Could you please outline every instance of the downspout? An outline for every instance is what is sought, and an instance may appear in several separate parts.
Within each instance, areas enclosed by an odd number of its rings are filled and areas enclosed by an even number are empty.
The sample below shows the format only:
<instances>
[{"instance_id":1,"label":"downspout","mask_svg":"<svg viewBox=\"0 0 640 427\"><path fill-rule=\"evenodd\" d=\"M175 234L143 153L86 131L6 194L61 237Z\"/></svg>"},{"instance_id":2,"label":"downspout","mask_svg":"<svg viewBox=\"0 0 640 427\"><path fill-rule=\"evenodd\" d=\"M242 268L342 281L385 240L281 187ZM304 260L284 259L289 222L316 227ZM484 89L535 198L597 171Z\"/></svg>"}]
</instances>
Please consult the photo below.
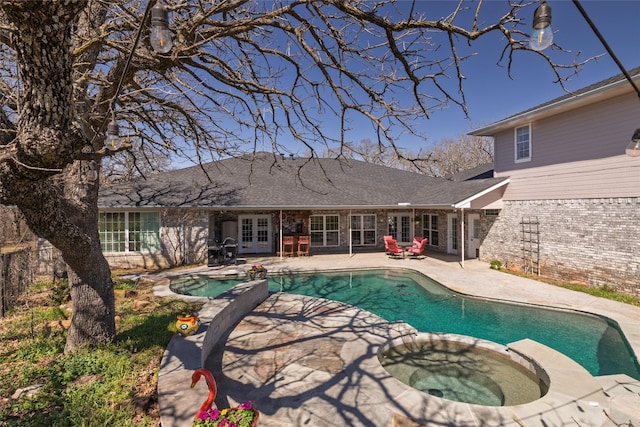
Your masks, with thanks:
<instances>
[{"instance_id":1,"label":"downspout","mask_svg":"<svg viewBox=\"0 0 640 427\"><path fill-rule=\"evenodd\" d=\"M412 214L411 221L413 232L413 236L416 236L416 231L415 212L415 208L412 208Z\"/></svg>"},{"instance_id":2,"label":"downspout","mask_svg":"<svg viewBox=\"0 0 640 427\"><path fill-rule=\"evenodd\" d=\"M353 256L352 245L352 227L351 214L352 212L350 208L349 213L349 219L348 217L349 225L349 238L348 236L349 242L349 256L351 257Z\"/></svg>"},{"instance_id":3,"label":"downspout","mask_svg":"<svg viewBox=\"0 0 640 427\"><path fill-rule=\"evenodd\" d=\"M182 265L186 265L187 263L187 256L186 252L187 250L186 233L185 229L184 220L183 220L181 225L182 243Z\"/></svg>"},{"instance_id":4,"label":"downspout","mask_svg":"<svg viewBox=\"0 0 640 427\"><path fill-rule=\"evenodd\" d=\"M461 266L464 270L465 249L465 231L464 222L465 224L464 217L464 208L461 208Z\"/></svg>"},{"instance_id":5,"label":"downspout","mask_svg":"<svg viewBox=\"0 0 640 427\"><path fill-rule=\"evenodd\" d=\"M279 244L278 242L279 248L280 257L282 260L283 256L283 228L283 213L282 209L280 209L279 220Z\"/></svg>"}]
</instances>

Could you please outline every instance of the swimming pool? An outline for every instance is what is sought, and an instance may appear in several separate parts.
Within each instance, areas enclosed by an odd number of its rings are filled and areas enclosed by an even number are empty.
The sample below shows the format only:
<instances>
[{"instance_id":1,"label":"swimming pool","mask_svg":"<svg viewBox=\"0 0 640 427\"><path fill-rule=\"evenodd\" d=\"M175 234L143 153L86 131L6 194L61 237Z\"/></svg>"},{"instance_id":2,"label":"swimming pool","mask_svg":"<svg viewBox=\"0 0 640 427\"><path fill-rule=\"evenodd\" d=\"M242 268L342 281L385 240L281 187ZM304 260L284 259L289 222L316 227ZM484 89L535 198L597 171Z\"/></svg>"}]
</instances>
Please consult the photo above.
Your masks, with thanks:
<instances>
[{"instance_id":1,"label":"swimming pool","mask_svg":"<svg viewBox=\"0 0 640 427\"><path fill-rule=\"evenodd\" d=\"M593 375L625 374L640 380L640 367L631 349L615 322L598 316L566 310L554 310L528 305L513 304L471 297L456 293L418 272L400 269L368 269L370 270L333 271L272 275L268 277L269 290L273 292L285 292L329 299L344 302L371 312L389 321L405 321L421 332L442 332L471 336L499 343L504 345L527 337L557 350L570 357L587 369ZM176 293L198 296L214 297L247 279L236 277L223 279L203 277L172 281L171 288Z\"/></svg>"}]
</instances>

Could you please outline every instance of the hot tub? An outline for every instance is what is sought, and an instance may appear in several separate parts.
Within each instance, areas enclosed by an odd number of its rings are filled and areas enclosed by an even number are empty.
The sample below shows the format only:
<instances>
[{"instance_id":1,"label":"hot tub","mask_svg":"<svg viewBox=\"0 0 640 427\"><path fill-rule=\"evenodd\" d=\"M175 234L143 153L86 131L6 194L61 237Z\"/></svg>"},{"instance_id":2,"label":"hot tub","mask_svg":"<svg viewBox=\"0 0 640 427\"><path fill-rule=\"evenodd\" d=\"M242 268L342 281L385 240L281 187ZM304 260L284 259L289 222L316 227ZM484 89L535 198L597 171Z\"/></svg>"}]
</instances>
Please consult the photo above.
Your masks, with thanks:
<instances>
[{"instance_id":1,"label":"hot tub","mask_svg":"<svg viewBox=\"0 0 640 427\"><path fill-rule=\"evenodd\" d=\"M380 362L389 374L407 385L435 397L461 402L487 406L507 406L525 404L539 399L547 393L548 385L536 372L535 367L522 365L519 357L512 358L508 348L492 342L451 334L419 334L411 340L394 341L382 347L379 356Z\"/></svg>"}]
</instances>

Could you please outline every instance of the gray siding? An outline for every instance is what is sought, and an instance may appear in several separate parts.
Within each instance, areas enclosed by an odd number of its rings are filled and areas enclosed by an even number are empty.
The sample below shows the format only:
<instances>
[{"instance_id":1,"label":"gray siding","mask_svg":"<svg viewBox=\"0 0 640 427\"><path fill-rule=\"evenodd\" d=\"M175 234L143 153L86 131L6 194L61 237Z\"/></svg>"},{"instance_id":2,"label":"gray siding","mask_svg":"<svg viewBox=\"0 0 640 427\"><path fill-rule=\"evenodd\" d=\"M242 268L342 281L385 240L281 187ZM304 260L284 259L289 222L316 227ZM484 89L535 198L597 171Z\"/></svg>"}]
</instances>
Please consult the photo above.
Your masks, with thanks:
<instances>
[{"instance_id":1,"label":"gray siding","mask_svg":"<svg viewBox=\"0 0 640 427\"><path fill-rule=\"evenodd\" d=\"M497 134L495 138L496 177L510 176L510 184L504 196L504 200L528 200L621 197L640 197L640 187L636 184L640 178L640 161L623 154L634 130L640 110L637 97L629 95L615 99L611 99L546 119L531 123L531 161L519 163L514 162L514 129Z\"/></svg>"}]
</instances>

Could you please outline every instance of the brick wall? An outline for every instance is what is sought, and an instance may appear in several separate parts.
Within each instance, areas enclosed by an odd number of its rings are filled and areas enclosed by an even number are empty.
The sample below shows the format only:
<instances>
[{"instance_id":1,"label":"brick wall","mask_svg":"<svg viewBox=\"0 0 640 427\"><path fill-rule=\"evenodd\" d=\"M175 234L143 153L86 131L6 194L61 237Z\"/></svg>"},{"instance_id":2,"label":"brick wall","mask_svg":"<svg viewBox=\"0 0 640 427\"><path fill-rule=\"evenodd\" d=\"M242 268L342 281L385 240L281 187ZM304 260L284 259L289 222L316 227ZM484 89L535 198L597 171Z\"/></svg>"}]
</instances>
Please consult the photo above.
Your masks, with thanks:
<instances>
[{"instance_id":1,"label":"brick wall","mask_svg":"<svg viewBox=\"0 0 640 427\"><path fill-rule=\"evenodd\" d=\"M608 285L628 294L640 295L640 198L613 198L608 199L545 200L527 201L507 201L483 243L480 256L482 260L498 259L509 268L522 270L523 257L522 218L538 219L540 275L567 282L596 286Z\"/></svg>"}]
</instances>

